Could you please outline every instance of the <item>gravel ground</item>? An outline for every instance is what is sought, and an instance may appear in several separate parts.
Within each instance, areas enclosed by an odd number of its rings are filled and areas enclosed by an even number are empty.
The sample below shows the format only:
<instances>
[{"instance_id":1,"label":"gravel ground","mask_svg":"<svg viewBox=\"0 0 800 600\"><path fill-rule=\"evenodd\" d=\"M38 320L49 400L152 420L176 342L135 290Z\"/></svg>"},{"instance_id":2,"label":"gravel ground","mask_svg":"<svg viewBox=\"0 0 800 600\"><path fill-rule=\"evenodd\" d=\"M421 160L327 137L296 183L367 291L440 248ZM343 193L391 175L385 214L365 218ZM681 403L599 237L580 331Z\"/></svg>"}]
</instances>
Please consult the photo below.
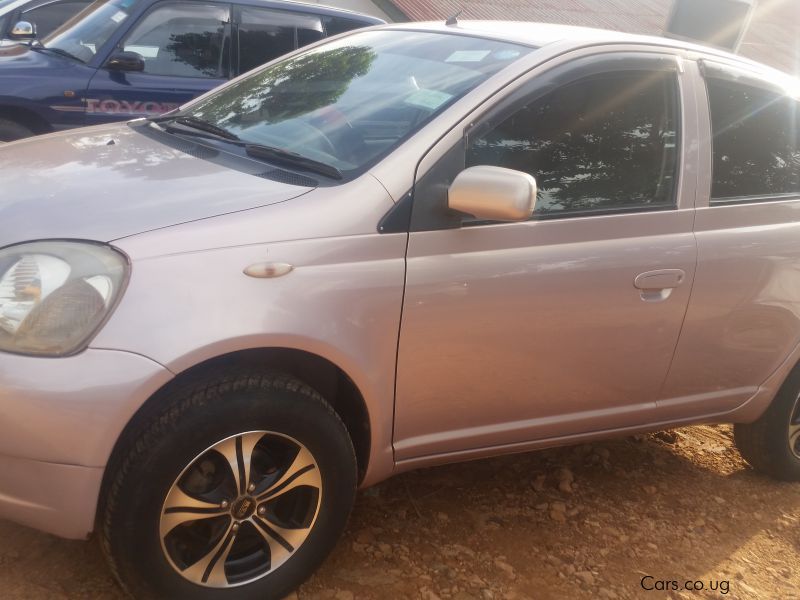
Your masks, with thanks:
<instances>
[{"instance_id":1,"label":"gravel ground","mask_svg":"<svg viewBox=\"0 0 800 600\"><path fill-rule=\"evenodd\" d=\"M361 493L347 533L323 568L291 598L344 600L409 598L426 600L590 598L719 598L800 599L800 484L781 484L753 473L733 448L730 427L702 426L606 442L460 464L408 473ZM122 598L107 570L96 544L66 541L0 521L0 596L5 599ZM687 580L703 589L684 591Z\"/></svg>"}]
</instances>

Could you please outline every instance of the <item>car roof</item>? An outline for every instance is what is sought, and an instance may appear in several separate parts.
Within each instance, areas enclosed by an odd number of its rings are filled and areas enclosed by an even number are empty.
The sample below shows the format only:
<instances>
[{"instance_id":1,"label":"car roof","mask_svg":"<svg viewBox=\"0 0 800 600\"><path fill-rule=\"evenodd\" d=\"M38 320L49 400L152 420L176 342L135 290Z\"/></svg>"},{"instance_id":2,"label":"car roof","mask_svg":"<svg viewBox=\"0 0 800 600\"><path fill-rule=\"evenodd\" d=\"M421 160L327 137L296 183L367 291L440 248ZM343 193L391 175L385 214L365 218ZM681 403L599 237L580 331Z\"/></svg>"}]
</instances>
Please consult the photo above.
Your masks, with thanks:
<instances>
[{"instance_id":1,"label":"car roof","mask_svg":"<svg viewBox=\"0 0 800 600\"><path fill-rule=\"evenodd\" d=\"M369 24L382 24L386 22L377 17L346 9L319 4L289 0L234 0L234 4L240 4L304 12L310 12L327 16L336 16L359 21ZM37 0L9 0L5 2L0 1L0 16ZM149 4L153 3L159 0L150 0Z\"/></svg>"},{"instance_id":2,"label":"car roof","mask_svg":"<svg viewBox=\"0 0 800 600\"><path fill-rule=\"evenodd\" d=\"M537 47L541 47L558 42L572 43L576 47L600 44L636 44L656 46L700 53L708 57L716 57L736 62L753 70L762 71L765 75L795 80L785 73L763 64L720 49L671 38L657 36L625 33L617 31L548 23L487 20L458 20L456 25L448 25L443 21L394 24L388 27L400 29L436 31L453 33L458 32Z\"/></svg>"}]
</instances>

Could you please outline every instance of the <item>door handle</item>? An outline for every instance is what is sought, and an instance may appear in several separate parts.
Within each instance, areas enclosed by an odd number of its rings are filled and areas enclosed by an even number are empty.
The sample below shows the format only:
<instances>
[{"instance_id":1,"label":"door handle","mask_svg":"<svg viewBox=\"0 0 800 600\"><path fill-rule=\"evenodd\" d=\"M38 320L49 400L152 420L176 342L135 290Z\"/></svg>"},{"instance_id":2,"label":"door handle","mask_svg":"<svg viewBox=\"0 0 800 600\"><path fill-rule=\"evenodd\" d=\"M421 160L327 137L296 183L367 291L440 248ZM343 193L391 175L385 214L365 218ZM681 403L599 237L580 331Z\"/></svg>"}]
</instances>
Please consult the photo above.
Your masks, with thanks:
<instances>
[{"instance_id":1,"label":"door handle","mask_svg":"<svg viewBox=\"0 0 800 600\"><path fill-rule=\"evenodd\" d=\"M654 302L666 300L672 292L672 290L682 284L685 279L686 275L684 271L680 269L662 269L640 273L634 280L634 286L641 291L641 299L648 302Z\"/></svg>"}]
</instances>

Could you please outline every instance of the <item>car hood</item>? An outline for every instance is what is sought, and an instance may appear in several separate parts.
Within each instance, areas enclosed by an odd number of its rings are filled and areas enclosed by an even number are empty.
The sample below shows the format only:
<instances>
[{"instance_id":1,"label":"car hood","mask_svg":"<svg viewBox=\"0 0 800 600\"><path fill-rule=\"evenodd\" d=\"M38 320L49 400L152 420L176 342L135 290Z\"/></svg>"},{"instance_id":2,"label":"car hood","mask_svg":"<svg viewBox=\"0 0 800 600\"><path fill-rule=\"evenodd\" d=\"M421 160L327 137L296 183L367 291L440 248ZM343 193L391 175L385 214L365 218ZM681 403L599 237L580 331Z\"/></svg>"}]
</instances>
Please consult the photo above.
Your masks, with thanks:
<instances>
[{"instance_id":1,"label":"car hood","mask_svg":"<svg viewBox=\"0 0 800 600\"><path fill-rule=\"evenodd\" d=\"M37 51L31 50L27 43L17 43L7 40L3 40L0 44L0 72L4 72L8 70L23 70L47 68L63 68L65 63L74 62L67 58Z\"/></svg>"},{"instance_id":2,"label":"car hood","mask_svg":"<svg viewBox=\"0 0 800 600\"><path fill-rule=\"evenodd\" d=\"M23 241L52 238L65 238L108 241L156 229L285 201L310 191L313 187L286 184L235 170L205 159L197 158L149 137L124 124L114 124L59 133L0 146L0 247ZM269 171L269 166L254 162L254 170Z\"/></svg>"}]
</instances>

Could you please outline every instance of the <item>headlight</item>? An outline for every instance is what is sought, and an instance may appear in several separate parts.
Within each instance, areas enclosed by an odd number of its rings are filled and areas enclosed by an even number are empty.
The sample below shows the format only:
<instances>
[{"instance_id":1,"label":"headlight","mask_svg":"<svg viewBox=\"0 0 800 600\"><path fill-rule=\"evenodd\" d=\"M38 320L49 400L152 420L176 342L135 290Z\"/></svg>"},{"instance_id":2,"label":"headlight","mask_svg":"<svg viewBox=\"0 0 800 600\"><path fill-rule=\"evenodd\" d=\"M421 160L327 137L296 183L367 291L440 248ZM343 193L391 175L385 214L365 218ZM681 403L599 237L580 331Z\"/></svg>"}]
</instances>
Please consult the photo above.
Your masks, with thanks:
<instances>
[{"instance_id":1,"label":"headlight","mask_svg":"<svg viewBox=\"0 0 800 600\"><path fill-rule=\"evenodd\" d=\"M0 351L50 356L61 356L71 354L81 349L98 329L113 307L125 282L127 263L122 255L109 247L92 243L57 241L44 241L17 245L0 250Z\"/></svg>"}]
</instances>

